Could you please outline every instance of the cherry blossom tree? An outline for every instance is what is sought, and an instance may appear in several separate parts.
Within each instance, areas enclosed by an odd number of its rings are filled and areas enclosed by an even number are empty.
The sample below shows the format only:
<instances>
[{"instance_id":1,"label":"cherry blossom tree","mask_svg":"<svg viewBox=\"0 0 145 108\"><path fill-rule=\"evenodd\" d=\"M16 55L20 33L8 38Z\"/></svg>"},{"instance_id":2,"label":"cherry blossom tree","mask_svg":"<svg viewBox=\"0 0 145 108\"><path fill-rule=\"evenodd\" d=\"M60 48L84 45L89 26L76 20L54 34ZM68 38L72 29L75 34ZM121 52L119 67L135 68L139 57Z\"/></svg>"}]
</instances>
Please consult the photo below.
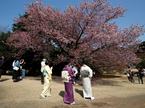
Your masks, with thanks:
<instances>
[{"instance_id":1,"label":"cherry blossom tree","mask_svg":"<svg viewBox=\"0 0 145 108\"><path fill-rule=\"evenodd\" d=\"M137 25L132 25L128 28L121 29L113 20L119 18L124 14L125 10L121 7L114 7L109 4L107 0L94 0L90 1L85 1L80 4L80 6L76 7L71 6L67 8L64 12L57 10L49 6L44 5L40 2L33 3L29 5L26 11L26 17L21 17L16 20L16 24L20 23L24 25L24 30L15 30L11 35L7 42L11 45L13 45L19 49L32 48L33 50L46 51L52 46L61 51L57 54L57 58L55 62L60 62L66 60L68 57L73 62L86 62L94 65L100 68L106 68L123 67L129 64L133 64L138 62L139 60L135 54L135 50L134 46L136 46L140 42L138 37L144 33L144 27Z\"/></svg>"}]
</instances>

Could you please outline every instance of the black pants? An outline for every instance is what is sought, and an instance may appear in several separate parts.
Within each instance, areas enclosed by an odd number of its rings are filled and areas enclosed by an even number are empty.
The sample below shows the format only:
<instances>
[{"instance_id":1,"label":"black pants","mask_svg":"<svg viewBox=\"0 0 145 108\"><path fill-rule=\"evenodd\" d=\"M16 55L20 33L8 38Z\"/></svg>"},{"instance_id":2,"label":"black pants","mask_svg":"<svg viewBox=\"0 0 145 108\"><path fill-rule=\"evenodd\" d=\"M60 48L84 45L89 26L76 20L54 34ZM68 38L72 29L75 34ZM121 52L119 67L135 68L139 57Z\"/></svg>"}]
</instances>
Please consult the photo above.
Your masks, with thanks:
<instances>
[{"instance_id":1,"label":"black pants","mask_svg":"<svg viewBox=\"0 0 145 108\"><path fill-rule=\"evenodd\" d=\"M20 71L20 70L15 71L17 70L13 70L12 78L14 82L17 81L21 80L20 79L20 74L21 76Z\"/></svg>"},{"instance_id":2,"label":"black pants","mask_svg":"<svg viewBox=\"0 0 145 108\"><path fill-rule=\"evenodd\" d=\"M143 77L138 77L138 80L139 84L143 84Z\"/></svg>"},{"instance_id":3,"label":"black pants","mask_svg":"<svg viewBox=\"0 0 145 108\"><path fill-rule=\"evenodd\" d=\"M134 79L133 76L129 76L128 79L131 83L134 83Z\"/></svg>"}]
</instances>

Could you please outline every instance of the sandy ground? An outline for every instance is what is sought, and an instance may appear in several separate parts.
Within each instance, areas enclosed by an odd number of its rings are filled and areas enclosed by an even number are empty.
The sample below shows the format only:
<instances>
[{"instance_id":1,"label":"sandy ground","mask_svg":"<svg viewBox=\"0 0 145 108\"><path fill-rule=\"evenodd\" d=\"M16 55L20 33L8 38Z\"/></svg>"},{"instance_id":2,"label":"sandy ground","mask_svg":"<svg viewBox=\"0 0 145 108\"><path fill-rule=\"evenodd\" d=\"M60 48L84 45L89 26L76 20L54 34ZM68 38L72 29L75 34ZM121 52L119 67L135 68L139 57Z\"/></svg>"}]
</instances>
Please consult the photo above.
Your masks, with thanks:
<instances>
[{"instance_id":1,"label":"sandy ground","mask_svg":"<svg viewBox=\"0 0 145 108\"><path fill-rule=\"evenodd\" d=\"M98 79L94 81L92 86L95 99L95 100L92 101L88 100L84 100L82 96L82 86L80 85L75 85L74 88L75 98L76 104L74 105L67 105L63 103L64 86L63 83L59 77L53 77L52 87L52 96L45 99L40 99L40 95L42 88L41 82L40 81L40 77L27 77L21 81L16 83L12 82L11 76L2 76L1 80L0 81L0 108L145 108L145 84L138 84L137 79L136 80L135 84L129 83L126 77L125 76L116 78L106 78Z\"/></svg>"}]
</instances>

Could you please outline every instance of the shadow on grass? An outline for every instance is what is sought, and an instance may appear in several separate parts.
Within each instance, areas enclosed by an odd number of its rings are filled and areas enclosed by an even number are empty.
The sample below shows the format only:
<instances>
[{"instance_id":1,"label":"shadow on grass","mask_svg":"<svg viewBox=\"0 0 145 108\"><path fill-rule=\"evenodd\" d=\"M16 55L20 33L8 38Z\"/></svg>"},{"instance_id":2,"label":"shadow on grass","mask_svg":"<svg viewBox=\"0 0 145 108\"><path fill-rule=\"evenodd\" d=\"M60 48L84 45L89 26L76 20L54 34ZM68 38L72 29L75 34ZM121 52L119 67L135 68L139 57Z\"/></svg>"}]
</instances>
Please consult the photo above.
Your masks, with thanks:
<instances>
[{"instance_id":1,"label":"shadow on grass","mask_svg":"<svg viewBox=\"0 0 145 108\"><path fill-rule=\"evenodd\" d=\"M123 76L118 75L108 74L104 75L102 75L101 78L121 78Z\"/></svg>"},{"instance_id":2,"label":"shadow on grass","mask_svg":"<svg viewBox=\"0 0 145 108\"><path fill-rule=\"evenodd\" d=\"M75 91L77 93L82 97L83 97L83 91L76 88Z\"/></svg>"},{"instance_id":3,"label":"shadow on grass","mask_svg":"<svg viewBox=\"0 0 145 108\"><path fill-rule=\"evenodd\" d=\"M83 93L82 90L80 90L76 88L75 91L76 92L82 97L83 97ZM60 91L59 94L62 98L63 97L65 92L64 91Z\"/></svg>"},{"instance_id":4,"label":"shadow on grass","mask_svg":"<svg viewBox=\"0 0 145 108\"><path fill-rule=\"evenodd\" d=\"M97 85L95 84L99 85L112 86L123 86L119 83L121 83L122 80L123 82L122 77L121 75L109 74L105 74L103 75L98 78L99 77L93 78L92 79L92 85Z\"/></svg>"},{"instance_id":5,"label":"shadow on grass","mask_svg":"<svg viewBox=\"0 0 145 108\"><path fill-rule=\"evenodd\" d=\"M94 107L95 106L99 108L107 106L107 107L112 106L106 102L93 102L91 103Z\"/></svg>"},{"instance_id":6,"label":"shadow on grass","mask_svg":"<svg viewBox=\"0 0 145 108\"><path fill-rule=\"evenodd\" d=\"M59 94L62 98L64 95L64 91L60 91Z\"/></svg>"},{"instance_id":7,"label":"shadow on grass","mask_svg":"<svg viewBox=\"0 0 145 108\"><path fill-rule=\"evenodd\" d=\"M9 80L9 78L4 78L6 79L0 79L0 82L3 82Z\"/></svg>"},{"instance_id":8,"label":"shadow on grass","mask_svg":"<svg viewBox=\"0 0 145 108\"><path fill-rule=\"evenodd\" d=\"M92 84L92 86L98 85L113 86L121 86L120 83L121 79L117 79L116 81L116 78L121 78L121 76L110 75L106 75L101 78L92 78L92 82L91 80ZM54 82L63 84L62 78L59 76L52 76L53 83ZM37 80L41 82L41 77L39 76L37 77L26 77L26 79L33 80ZM78 80L76 83L80 86L82 86L82 80Z\"/></svg>"},{"instance_id":9,"label":"shadow on grass","mask_svg":"<svg viewBox=\"0 0 145 108\"><path fill-rule=\"evenodd\" d=\"M119 81L111 79L100 79L98 80L93 80L92 83L93 86L98 85L111 86L122 86Z\"/></svg>"}]
</instances>

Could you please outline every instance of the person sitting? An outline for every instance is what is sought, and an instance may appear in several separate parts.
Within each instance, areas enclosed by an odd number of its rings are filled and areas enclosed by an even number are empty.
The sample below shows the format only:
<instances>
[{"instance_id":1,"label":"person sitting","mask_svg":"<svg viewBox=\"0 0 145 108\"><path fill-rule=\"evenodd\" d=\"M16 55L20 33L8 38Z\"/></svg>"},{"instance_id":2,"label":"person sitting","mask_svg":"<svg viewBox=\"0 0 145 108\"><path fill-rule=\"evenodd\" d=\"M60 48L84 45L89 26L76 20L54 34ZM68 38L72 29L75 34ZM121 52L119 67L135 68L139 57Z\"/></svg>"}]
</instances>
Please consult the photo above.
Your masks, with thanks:
<instances>
[{"instance_id":1,"label":"person sitting","mask_svg":"<svg viewBox=\"0 0 145 108\"><path fill-rule=\"evenodd\" d=\"M13 69L13 73L12 76L13 82L17 82L17 81L21 80L20 69L20 62L18 58L17 58L13 61L12 65Z\"/></svg>"}]
</instances>

